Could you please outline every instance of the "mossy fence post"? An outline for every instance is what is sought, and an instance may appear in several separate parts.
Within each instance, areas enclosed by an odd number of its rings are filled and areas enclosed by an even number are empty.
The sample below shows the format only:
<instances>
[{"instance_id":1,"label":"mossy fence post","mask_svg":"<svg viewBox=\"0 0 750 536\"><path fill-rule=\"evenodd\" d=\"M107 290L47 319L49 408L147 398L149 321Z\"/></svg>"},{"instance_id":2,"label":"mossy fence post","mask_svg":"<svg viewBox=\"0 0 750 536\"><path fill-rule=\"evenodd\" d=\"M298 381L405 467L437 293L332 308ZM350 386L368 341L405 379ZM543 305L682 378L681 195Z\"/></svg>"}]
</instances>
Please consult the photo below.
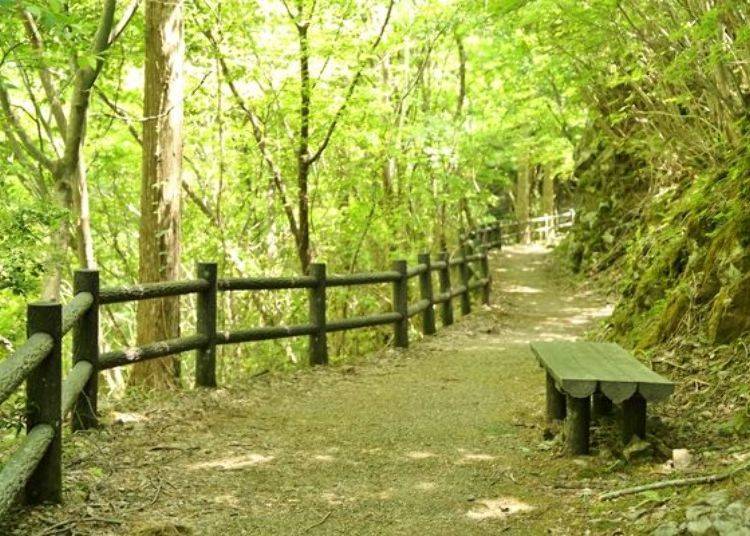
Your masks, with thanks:
<instances>
[{"instance_id":1,"label":"mossy fence post","mask_svg":"<svg viewBox=\"0 0 750 536\"><path fill-rule=\"evenodd\" d=\"M71 423L73 431L98 427L98 380L99 358L99 306L100 276L98 270L77 270L74 275L74 283L73 290L75 295L83 292L90 293L93 299L90 307L74 326L73 333L72 353L74 365L82 360L92 364L92 370L90 378L77 398L73 410Z\"/></svg>"},{"instance_id":2,"label":"mossy fence post","mask_svg":"<svg viewBox=\"0 0 750 536\"><path fill-rule=\"evenodd\" d=\"M462 315L467 315L471 313L471 301L469 285L470 279L470 275L468 257L470 254L470 244L467 242L461 245L461 261L459 265L459 273L464 291L461 295L461 311Z\"/></svg>"},{"instance_id":3,"label":"mossy fence post","mask_svg":"<svg viewBox=\"0 0 750 536\"><path fill-rule=\"evenodd\" d=\"M401 318L394 323L394 343L396 347L404 348L408 348L409 344L408 327L409 323L408 314L408 285L407 264L407 260L395 260L392 264L392 270L398 272L399 276L393 283L393 310L401 315Z\"/></svg>"},{"instance_id":4,"label":"mossy fence post","mask_svg":"<svg viewBox=\"0 0 750 536\"><path fill-rule=\"evenodd\" d=\"M51 426L54 431L53 439L25 486L25 496L27 504L60 503L62 498L62 468L61 464L62 444L61 428L62 414L61 402L62 390L62 305L55 302L38 302L29 305L27 311L27 337L39 332L48 334L54 340L51 351L28 376L26 384L26 421L27 435L36 425L43 424Z\"/></svg>"},{"instance_id":5,"label":"mossy fence post","mask_svg":"<svg viewBox=\"0 0 750 536\"><path fill-rule=\"evenodd\" d=\"M197 294L196 307L196 331L207 338L207 343L196 351L195 374L195 382L197 386L213 388L217 386L216 373L216 345L217 311L218 273L217 263L199 262L196 266L196 277L208 281L208 288Z\"/></svg>"},{"instance_id":6,"label":"mossy fence post","mask_svg":"<svg viewBox=\"0 0 750 536\"><path fill-rule=\"evenodd\" d=\"M309 343L309 361L311 365L324 365L328 363L327 333L326 322L326 265L323 263L313 263L309 265L308 274L315 279L315 284L309 291L309 321L315 328L315 332L310 336Z\"/></svg>"},{"instance_id":7,"label":"mossy fence post","mask_svg":"<svg viewBox=\"0 0 750 536\"><path fill-rule=\"evenodd\" d=\"M425 265L426 269L419 275L420 291L420 299L427 300L428 304L422 314L422 330L424 335L432 335L436 333L434 306L434 296L432 280L431 257L429 253L423 253L418 255L418 264Z\"/></svg>"},{"instance_id":8,"label":"mossy fence post","mask_svg":"<svg viewBox=\"0 0 750 536\"><path fill-rule=\"evenodd\" d=\"M445 326L453 324L454 320L451 292L452 292L451 283L451 278L448 252L442 251L439 255L439 259L443 264L439 271L439 281L440 291L444 298L441 308L441 320L443 325Z\"/></svg>"}]
</instances>

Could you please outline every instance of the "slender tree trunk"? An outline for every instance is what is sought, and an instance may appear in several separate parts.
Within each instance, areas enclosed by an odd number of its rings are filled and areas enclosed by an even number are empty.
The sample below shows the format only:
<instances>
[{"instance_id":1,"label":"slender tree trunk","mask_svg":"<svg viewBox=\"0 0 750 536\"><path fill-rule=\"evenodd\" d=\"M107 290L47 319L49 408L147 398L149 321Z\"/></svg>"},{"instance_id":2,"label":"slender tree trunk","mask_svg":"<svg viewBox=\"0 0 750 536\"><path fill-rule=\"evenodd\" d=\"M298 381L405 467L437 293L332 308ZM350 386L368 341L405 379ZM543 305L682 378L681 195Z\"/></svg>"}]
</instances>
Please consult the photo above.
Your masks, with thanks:
<instances>
[{"instance_id":1,"label":"slender tree trunk","mask_svg":"<svg viewBox=\"0 0 750 536\"><path fill-rule=\"evenodd\" d=\"M461 213L463 213L465 221L466 226L466 230L470 230L477 227L476 222L471 212L468 200L467 200L466 196L462 196L459 200L459 205Z\"/></svg>"},{"instance_id":2,"label":"slender tree trunk","mask_svg":"<svg viewBox=\"0 0 750 536\"><path fill-rule=\"evenodd\" d=\"M298 216L299 230L298 251L302 272L306 273L311 260L309 218L309 176L310 170L309 135L311 89L310 84L309 57L308 22L304 21L297 24L300 49L300 121L299 144L297 156L298 194ZM301 2L298 7L301 14L302 10Z\"/></svg>"},{"instance_id":3,"label":"slender tree trunk","mask_svg":"<svg viewBox=\"0 0 750 536\"><path fill-rule=\"evenodd\" d=\"M467 57L462 38L458 30L456 30L454 34L458 52L459 62L459 70L458 74L459 84L455 116L455 120L460 120L462 116L464 103L466 96L466 69Z\"/></svg>"},{"instance_id":4,"label":"slender tree trunk","mask_svg":"<svg viewBox=\"0 0 750 536\"><path fill-rule=\"evenodd\" d=\"M382 172L382 187L384 195L384 204L388 205L393 191L393 183L396 172L396 162L391 132L389 129L383 139L384 157ZM381 69L383 88L383 106L387 109L393 106L391 95L394 91L392 87L390 69L391 71L390 56L384 56Z\"/></svg>"},{"instance_id":5,"label":"slender tree trunk","mask_svg":"<svg viewBox=\"0 0 750 536\"><path fill-rule=\"evenodd\" d=\"M67 257L71 241L70 217L66 214L61 218L57 227L52 230L51 247L44 262L46 267L42 282L42 299L47 300L59 300L62 278L62 269ZM68 183L57 179L55 185L54 195L56 204L65 210L70 210L72 206L72 195Z\"/></svg>"},{"instance_id":6,"label":"slender tree trunk","mask_svg":"<svg viewBox=\"0 0 750 536\"><path fill-rule=\"evenodd\" d=\"M519 167L516 184L516 192L515 201L516 217L519 223L519 242L527 245L531 241L529 220L530 218L530 181L532 169L528 161L525 159Z\"/></svg>"},{"instance_id":7,"label":"slender tree trunk","mask_svg":"<svg viewBox=\"0 0 750 536\"><path fill-rule=\"evenodd\" d=\"M546 237L548 241L554 240L555 236L555 226L550 222L554 221L554 217L556 212L555 205L555 200L554 181L555 177L551 170L547 169L542 171L543 175L542 184L542 214L551 218L548 222Z\"/></svg>"},{"instance_id":8,"label":"slender tree trunk","mask_svg":"<svg viewBox=\"0 0 750 536\"><path fill-rule=\"evenodd\" d=\"M81 155L78 164L77 169L74 175L73 190L73 202L74 206L77 252L79 264L82 268L88 269L92 269L96 268L93 239L91 228L91 222L87 170Z\"/></svg>"},{"instance_id":9,"label":"slender tree trunk","mask_svg":"<svg viewBox=\"0 0 750 536\"><path fill-rule=\"evenodd\" d=\"M140 232L139 237L139 276L141 283L177 279L179 275L180 241L180 197L182 149L183 93L183 63L184 51L183 28L183 0L162 1L150 0L146 2L144 113ZM179 336L179 298L139 301L137 313L137 338L140 345ZM131 385L150 387L168 387L178 384L179 362L175 357L135 364L130 380Z\"/></svg>"}]
</instances>

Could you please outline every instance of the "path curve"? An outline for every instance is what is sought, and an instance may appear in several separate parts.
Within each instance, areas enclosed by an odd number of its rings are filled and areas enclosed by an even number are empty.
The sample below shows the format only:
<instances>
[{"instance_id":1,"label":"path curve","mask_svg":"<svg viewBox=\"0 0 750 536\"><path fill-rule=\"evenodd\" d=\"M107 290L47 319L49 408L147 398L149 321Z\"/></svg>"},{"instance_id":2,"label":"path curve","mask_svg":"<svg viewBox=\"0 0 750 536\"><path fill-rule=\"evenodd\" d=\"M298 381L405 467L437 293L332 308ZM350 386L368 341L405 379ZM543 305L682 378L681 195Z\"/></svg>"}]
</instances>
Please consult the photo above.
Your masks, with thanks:
<instances>
[{"instance_id":1,"label":"path curve","mask_svg":"<svg viewBox=\"0 0 750 536\"><path fill-rule=\"evenodd\" d=\"M34 509L12 532L29 535L52 525L72 531L59 534L172 534L223 535L319 534L448 535L495 534L503 530L519 534L578 534L586 514L569 512L581 508L579 496L553 487L550 481L564 476L570 461L560 464L548 451L540 450L544 380L528 350L528 340L578 337L607 311L601 299L565 283L546 248L514 246L492 255L493 302L404 352L390 351L354 365L259 377L245 385L209 392L187 390L133 409L143 420L71 437L66 446L66 502L63 507Z\"/></svg>"}]
</instances>

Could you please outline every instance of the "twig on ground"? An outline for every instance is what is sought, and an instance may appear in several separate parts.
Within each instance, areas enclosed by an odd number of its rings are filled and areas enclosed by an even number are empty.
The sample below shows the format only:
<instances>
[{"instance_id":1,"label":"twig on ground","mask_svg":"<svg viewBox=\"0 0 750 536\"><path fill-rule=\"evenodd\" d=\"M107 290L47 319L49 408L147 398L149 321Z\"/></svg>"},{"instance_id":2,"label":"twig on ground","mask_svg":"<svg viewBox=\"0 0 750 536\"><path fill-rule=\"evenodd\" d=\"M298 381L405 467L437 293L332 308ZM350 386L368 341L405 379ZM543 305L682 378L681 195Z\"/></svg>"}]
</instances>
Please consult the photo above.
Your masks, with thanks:
<instances>
[{"instance_id":1,"label":"twig on ground","mask_svg":"<svg viewBox=\"0 0 750 536\"><path fill-rule=\"evenodd\" d=\"M186 451L197 450L201 447L195 446L186 446L163 444L155 445L147 449L150 451L170 451L168 450L177 451Z\"/></svg>"},{"instance_id":2,"label":"twig on ground","mask_svg":"<svg viewBox=\"0 0 750 536\"><path fill-rule=\"evenodd\" d=\"M107 524L120 525L124 523L124 521L120 519L115 518L101 517L88 515L84 518L83 522L98 523Z\"/></svg>"},{"instance_id":3,"label":"twig on ground","mask_svg":"<svg viewBox=\"0 0 750 536\"><path fill-rule=\"evenodd\" d=\"M70 520L65 520L48 527L36 533L36 536L50 536L58 533L63 530L69 530L70 526L75 524L75 521L68 519Z\"/></svg>"},{"instance_id":4,"label":"twig on ground","mask_svg":"<svg viewBox=\"0 0 750 536\"><path fill-rule=\"evenodd\" d=\"M558 489L579 490L589 488L589 489L596 488L600 488L614 484L618 481L613 480L599 481L593 481L585 480L583 481L557 481L553 482L552 487L554 489Z\"/></svg>"},{"instance_id":5,"label":"twig on ground","mask_svg":"<svg viewBox=\"0 0 750 536\"><path fill-rule=\"evenodd\" d=\"M603 501L609 500L627 495L634 494L657 489L661 489L669 487L678 487L702 484L710 484L725 480L741 472L750 468L750 462L746 462L722 473L703 476L679 479L666 480L638 486L603 493L599 495L599 499Z\"/></svg>"},{"instance_id":6,"label":"twig on ground","mask_svg":"<svg viewBox=\"0 0 750 536\"><path fill-rule=\"evenodd\" d=\"M323 524L329 519L332 514L332 511L329 511L321 520L303 530L303 533L309 532L311 530Z\"/></svg>"},{"instance_id":7,"label":"twig on ground","mask_svg":"<svg viewBox=\"0 0 750 536\"><path fill-rule=\"evenodd\" d=\"M158 483L156 486L156 490L154 495L148 506L151 506L156 503L161 493L163 485L163 481L160 477Z\"/></svg>"}]
</instances>

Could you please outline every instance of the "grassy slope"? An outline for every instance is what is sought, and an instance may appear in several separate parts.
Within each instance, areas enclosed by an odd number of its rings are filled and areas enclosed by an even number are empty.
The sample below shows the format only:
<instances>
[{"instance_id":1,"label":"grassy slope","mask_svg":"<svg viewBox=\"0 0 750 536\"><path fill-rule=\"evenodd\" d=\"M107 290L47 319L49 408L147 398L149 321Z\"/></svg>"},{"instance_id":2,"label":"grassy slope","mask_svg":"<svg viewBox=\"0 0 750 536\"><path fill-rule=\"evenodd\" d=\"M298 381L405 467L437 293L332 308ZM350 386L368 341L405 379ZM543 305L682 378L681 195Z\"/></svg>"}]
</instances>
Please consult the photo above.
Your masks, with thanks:
<instances>
[{"instance_id":1,"label":"grassy slope","mask_svg":"<svg viewBox=\"0 0 750 536\"><path fill-rule=\"evenodd\" d=\"M655 184L645 180L642 165L628 156L603 150L592 154L580 169L580 225L564 246L564 254L583 275L596 276L607 287L616 303L611 320L599 334L636 350L651 366L681 381L678 396L681 407L703 417L682 432L685 441L698 446L709 446L721 435L730 440L745 439L750 432L750 370L747 366L750 318L750 157L744 153L725 155L723 161L697 176L669 177Z\"/></svg>"}]
</instances>

